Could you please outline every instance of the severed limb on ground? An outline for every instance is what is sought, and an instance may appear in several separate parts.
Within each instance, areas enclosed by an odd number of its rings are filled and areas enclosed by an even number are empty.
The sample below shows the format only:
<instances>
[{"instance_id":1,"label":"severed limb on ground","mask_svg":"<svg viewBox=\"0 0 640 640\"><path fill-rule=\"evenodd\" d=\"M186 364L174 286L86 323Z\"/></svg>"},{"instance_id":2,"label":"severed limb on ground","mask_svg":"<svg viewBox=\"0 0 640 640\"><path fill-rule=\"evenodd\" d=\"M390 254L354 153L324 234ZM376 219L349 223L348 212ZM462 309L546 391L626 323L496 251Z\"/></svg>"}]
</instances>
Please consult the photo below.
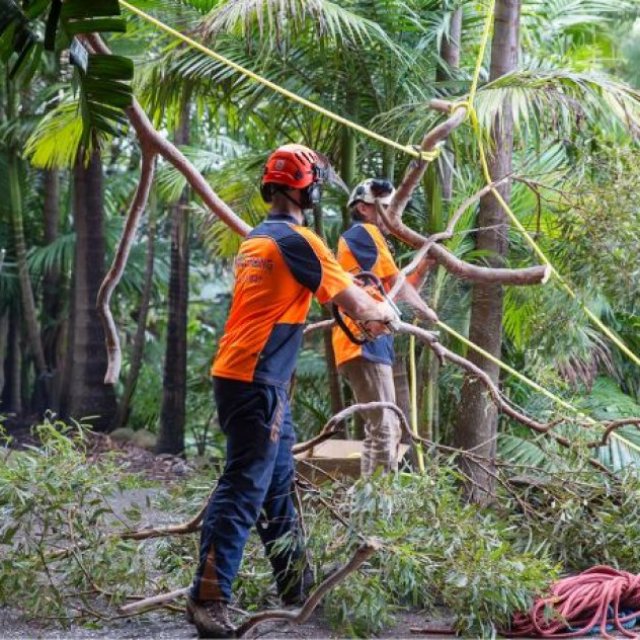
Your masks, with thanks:
<instances>
[{"instance_id":1,"label":"severed limb on ground","mask_svg":"<svg viewBox=\"0 0 640 640\"><path fill-rule=\"evenodd\" d=\"M384 547L381 542L372 538L368 538L357 548L348 562L333 572L316 587L299 609L291 611L274 609L259 612L251 616L237 627L234 632L234 637L240 638L245 636L252 629L263 622L282 620L297 624L304 624L309 618L326 594L349 575L354 572L375 553ZM190 587L185 587L174 591L144 599L121 607L119 611L130 616L158 606L162 606L188 593Z\"/></svg>"},{"instance_id":2,"label":"severed limb on ground","mask_svg":"<svg viewBox=\"0 0 640 640\"><path fill-rule=\"evenodd\" d=\"M294 611L278 610L269 610L258 613L252 616L236 628L235 636L239 638L244 637L249 630L262 623L275 620L282 620L297 624L304 624L308 619L326 594L349 575L354 572L375 553L383 548L382 542L369 537L356 550L348 562L332 573L314 589L300 609Z\"/></svg>"}]
</instances>

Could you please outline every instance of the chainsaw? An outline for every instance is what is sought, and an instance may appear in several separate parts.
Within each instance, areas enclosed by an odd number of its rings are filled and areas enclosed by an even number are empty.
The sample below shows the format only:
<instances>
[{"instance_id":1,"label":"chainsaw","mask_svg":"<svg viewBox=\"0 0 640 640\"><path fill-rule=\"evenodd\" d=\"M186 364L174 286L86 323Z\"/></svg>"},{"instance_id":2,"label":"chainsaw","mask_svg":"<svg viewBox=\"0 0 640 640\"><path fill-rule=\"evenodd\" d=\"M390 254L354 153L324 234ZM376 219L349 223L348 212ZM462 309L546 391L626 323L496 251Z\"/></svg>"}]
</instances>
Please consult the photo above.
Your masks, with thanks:
<instances>
[{"instance_id":1,"label":"chainsaw","mask_svg":"<svg viewBox=\"0 0 640 640\"><path fill-rule=\"evenodd\" d=\"M355 344L360 345L370 341L375 340L376 336L372 335L367 328L367 323L372 321L358 321L342 310L335 302L332 306L332 313L335 320L338 325L345 334L349 340ZM368 271L362 271L354 276L354 283L361 287L373 298L378 301L386 301L394 312L396 317L392 321L386 324L392 329L397 329L401 319L401 313L397 306L388 296L378 276Z\"/></svg>"}]
</instances>

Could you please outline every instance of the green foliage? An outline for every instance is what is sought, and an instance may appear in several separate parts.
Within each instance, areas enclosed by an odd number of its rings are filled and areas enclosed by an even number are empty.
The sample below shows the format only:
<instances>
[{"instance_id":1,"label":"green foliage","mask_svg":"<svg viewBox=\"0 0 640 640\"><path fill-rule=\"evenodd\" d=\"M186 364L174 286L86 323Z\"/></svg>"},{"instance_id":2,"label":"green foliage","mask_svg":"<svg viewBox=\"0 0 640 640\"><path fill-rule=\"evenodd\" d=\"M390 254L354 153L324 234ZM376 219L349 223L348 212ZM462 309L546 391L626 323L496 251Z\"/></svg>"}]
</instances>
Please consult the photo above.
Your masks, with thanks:
<instances>
[{"instance_id":1,"label":"green foliage","mask_svg":"<svg viewBox=\"0 0 640 640\"><path fill-rule=\"evenodd\" d=\"M314 494L302 494L309 551L317 568L347 559L364 538L374 537L382 541L382 550L326 597L324 612L337 629L354 637L368 637L390 625L397 610L408 608L430 611L443 605L455 615L459 632L488 638L508 626L512 613L528 608L536 595L545 591L561 570L577 571L601 562L640 572L640 510L638 477L626 475L619 484L594 473L538 472L514 482L505 474L492 509L465 504L451 460L431 458L425 475L397 474L358 482L349 490L324 484L319 490L323 498L348 524L348 528L314 499ZM198 554L198 536L179 536L134 542L124 541L117 534L138 523L143 506L118 500L123 491L141 486L139 480L122 473L112 460L94 461L85 455L86 436L83 428L47 421L35 429L39 445L20 450L4 449L0 477L0 604L8 604L42 620L109 619L116 605L134 593L174 589L189 582ZM247 610L273 606L270 569L257 535L252 535L235 589L238 605ZM197 477L158 494L146 507L182 520L190 519L210 492L212 483Z\"/></svg>"},{"instance_id":2,"label":"green foliage","mask_svg":"<svg viewBox=\"0 0 640 640\"><path fill-rule=\"evenodd\" d=\"M117 515L109 502L123 490L131 487L131 478L126 482L120 479L114 463L103 459L100 463L90 462L84 451L86 433L84 428L47 420L33 431L39 445L20 450L0 450L4 459L0 469L0 550L0 603L16 606L41 619L68 622L77 615L91 616L112 602L121 602L126 595L143 588L149 576L145 557L137 554L137 544L108 535L125 518L130 526L136 525L136 509L131 509L123 515Z\"/></svg>"},{"instance_id":3,"label":"green foliage","mask_svg":"<svg viewBox=\"0 0 640 640\"><path fill-rule=\"evenodd\" d=\"M30 27L28 18L15 0L0 0L0 59L4 62L13 61L10 76L14 76L35 46L38 41L38 37Z\"/></svg>"},{"instance_id":4,"label":"green foliage","mask_svg":"<svg viewBox=\"0 0 640 640\"><path fill-rule=\"evenodd\" d=\"M516 512L509 517L512 523L512 538L518 548L538 547L561 564L566 571L577 572L599 564L611 565L635 573L640 572L640 542L638 533L640 521L639 485L637 476L633 473L625 473L619 481L605 481L592 472L577 473L573 471L528 478L529 482L519 489L519 494L531 507L531 512L526 514Z\"/></svg>"}]
</instances>

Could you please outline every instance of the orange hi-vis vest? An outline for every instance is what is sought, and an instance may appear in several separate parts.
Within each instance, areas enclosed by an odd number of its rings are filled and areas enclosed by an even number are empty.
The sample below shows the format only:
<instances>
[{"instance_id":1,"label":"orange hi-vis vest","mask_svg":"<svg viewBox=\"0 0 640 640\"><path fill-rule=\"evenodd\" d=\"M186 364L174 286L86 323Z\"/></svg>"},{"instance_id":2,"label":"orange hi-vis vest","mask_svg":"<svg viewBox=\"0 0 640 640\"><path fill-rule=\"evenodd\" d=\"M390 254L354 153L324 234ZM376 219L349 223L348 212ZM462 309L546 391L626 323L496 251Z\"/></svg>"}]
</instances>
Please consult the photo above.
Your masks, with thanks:
<instances>
[{"instance_id":1,"label":"orange hi-vis vest","mask_svg":"<svg viewBox=\"0 0 640 640\"><path fill-rule=\"evenodd\" d=\"M383 235L377 226L367 223L356 222L340 237L337 255L338 261L343 268L354 275L361 271L370 271L382 280L397 274L399 270L394 261ZM394 360L393 339L392 335L383 335L362 345L354 344L339 327L334 327L332 331L332 343L337 367L355 358L362 357L373 362L392 365Z\"/></svg>"},{"instance_id":2,"label":"orange hi-vis vest","mask_svg":"<svg viewBox=\"0 0 640 640\"><path fill-rule=\"evenodd\" d=\"M278 386L286 386L290 381L302 341L304 324L310 307L313 294L322 305L353 284L351 276L342 269L329 249L312 230L298 225L293 217L282 214L270 216L253 230L242 243L235 264L235 282L230 312L211 371L214 376L249 382L258 382Z\"/></svg>"}]
</instances>

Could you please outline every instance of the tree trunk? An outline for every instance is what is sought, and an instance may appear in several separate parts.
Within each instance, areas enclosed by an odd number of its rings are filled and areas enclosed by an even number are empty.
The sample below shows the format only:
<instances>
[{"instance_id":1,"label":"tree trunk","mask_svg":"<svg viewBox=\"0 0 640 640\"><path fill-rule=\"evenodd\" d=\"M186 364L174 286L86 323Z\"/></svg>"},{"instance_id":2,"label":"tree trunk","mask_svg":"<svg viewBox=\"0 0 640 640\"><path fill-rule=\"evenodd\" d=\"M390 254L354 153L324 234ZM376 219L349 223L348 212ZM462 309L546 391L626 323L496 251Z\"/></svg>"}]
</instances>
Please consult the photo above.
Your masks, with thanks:
<instances>
[{"instance_id":1,"label":"tree trunk","mask_svg":"<svg viewBox=\"0 0 640 640\"><path fill-rule=\"evenodd\" d=\"M328 331L323 331L324 352L328 375L332 416L341 411L345 407L340 378L337 368L332 342L332 334ZM314 216L314 228L316 232L322 239L326 241L322 209L321 205L315 205L313 210ZM323 319L328 319L332 316L326 307L322 306L321 311Z\"/></svg>"},{"instance_id":2,"label":"tree trunk","mask_svg":"<svg viewBox=\"0 0 640 640\"><path fill-rule=\"evenodd\" d=\"M411 424L411 408L409 377L407 367L406 356L397 353L393 365L393 369L394 383L396 395L396 403L403 413L406 419L408 424ZM404 431L401 440L403 443L410 444L413 442Z\"/></svg>"},{"instance_id":3,"label":"tree trunk","mask_svg":"<svg viewBox=\"0 0 640 640\"><path fill-rule=\"evenodd\" d=\"M184 448L186 401L187 354L187 315L189 286L189 219L187 209L188 198L186 189L178 203L171 208L172 229L171 234L171 253L170 282L168 308L168 321L163 383L163 393L157 453L183 454ZM189 106L187 101L182 110L181 120L175 135L175 141L177 145L189 144Z\"/></svg>"},{"instance_id":4,"label":"tree trunk","mask_svg":"<svg viewBox=\"0 0 640 640\"><path fill-rule=\"evenodd\" d=\"M342 130L341 153L341 177L350 190L355 187L356 162L357 154L357 143L354 131L344 126ZM346 204L342 209L342 221L343 230L347 229L351 223L350 211Z\"/></svg>"},{"instance_id":5,"label":"tree trunk","mask_svg":"<svg viewBox=\"0 0 640 640\"><path fill-rule=\"evenodd\" d=\"M61 297L59 289L60 274L58 268L54 267L45 273L43 281L43 313L44 321L42 329L42 340L45 358L49 370L57 370L57 338L59 331L59 318L61 307ZM59 208L59 175L56 169L42 171L43 181L44 203L43 209L44 229L44 240L46 245L52 244L57 238L60 213Z\"/></svg>"},{"instance_id":6,"label":"tree trunk","mask_svg":"<svg viewBox=\"0 0 640 640\"><path fill-rule=\"evenodd\" d=\"M7 165L11 219L15 256L17 265L23 317L28 336L37 376L41 376L46 373L46 364L41 342L35 301L27 263L27 253L24 235L22 201L22 195L20 187L20 161L17 149L12 146L8 149L7 158ZM11 95L8 102L12 100Z\"/></svg>"},{"instance_id":7,"label":"tree trunk","mask_svg":"<svg viewBox=\"0 0 640 640\"><path fill-rule=\"evenodd\" d=\"M472 479L468 489L469 498L475 502L484 503L491 499L494 483L491 475L494 467L497 430L497 410L482 387L473 376L465 375L455 433L456 445L488 459L484 469L478 464L462 459L460 463L464 471ZM469 339L496 357L501 356L502 334L503 290L502 285L486 285L475 283L473 289ZM498 0L496 4L490 75L492 80L516 68L518 49L520 0ZM490 266L502 267L508 248L508 221L505 213L494 195L490 193L481 200L478 225L482 230L477 233L476 248L489 256ZM489 157L490 174L494 180L512 172L513 122L509 111L505 110L502 119L494 121L491 134L493 154ZM488 373L494 383L498 383L499 367L473 351L469 351L468 358ZM510 183L506 182L498 189L508 203L510 194Z\"/></svg>"},{"instance_id":8,"label":"tree trunk","mask_svg":"<svg viewBox=\"0 0 640 640\"><path fill-rule=\"evenodd\" d=\"M62 361L58 393L53 395L57 402L53 406L54 410L58 412L61 416L68 416L71 391L73 369L74 353L74 342L72 337L74 334L74 322L75 318L74 307L75 292L76 286L75 270L71 275L70 281L69 302L69 312L66 319L63 321L61 330L62 334L60 349L62 353L61 361Z\"/></svg>"},{"instance_id":9,"label":"tree trunk","mask_svg":"<svg viewBox=\"0 0 640 640\"><path fill-rule=\"evenodd\" d=\"M5 309L0 315L0 398L2 398L4 393L6 377L5 372L5 362L7 358L8 352L9 324L10 315L8 310Z\"/></svg>"},{"instance_id":10,"label":"tree trunk","mask_svg":"<svg viewBox=\"0 0 640 640\"><path fill-rule=\"evenodd\" d=\"M2 404L3 412L8 413L14 413L19 416L22 414L22 356L20 343L21 339L20 333L21 319L18 310L11 309L8 313L8 321L6 345L6 358L3 358L3 364L6 382L2 395Z\"/></svg>"},{"instance_id":11,"label":"tree trunk","mask_svg":"<svg viewBox=\"0 0 640 640\"><path fill-rule=\"evenodd\" d=\"M104 431L108 429L113 420L116 409L116 401L113 387L103 383L107 362L104 331L96 307L97 295L105 273L105 250L102 164L98 150L93 150L88 165L84 164L84 152L80 151L74 170L74 223L76 234L74 265L74 282L72 298L72 331L68 334L70 366L68 414L75 419L91 417L90 421L97 430Z\"/></svg>"},{"instance_id":12,"label":"tree trunk","mask_svg":"<svg viewBox=\"0 0 640 640\"><path fill-rule=\"evenodd\" d=\"M149 203L147 252L145 268L144 285L139 307L136 331L133 343L130 367L122 397L119 404L113 428L116 429L124 426L128 418L130 404L141 368L143 358L147 320L152 290L155 259L155 241L156 229L155 204L153 200Z\"/></svg>"},{"instance_id":13,"label":"tree trunk","mask_svg":"<svg viewBox=\"0 0 640 640\"><path fill-rule=\"evenodd\" d=\"M451 70L459 68L460 60L460 43L462 28L462 8L460 7L452 12L450 20L450 25L448 37L443 37L440 52L440 56L445 64L438 67L436 74L436 82L445 82L451 79ZM454 158L453 154L445 151L441 160L438 164L442 191L442 198L447 204L452 200L453 168ZM443 91L444 96L448 94L448 91Z\"/></svg>"}]
</instances>

